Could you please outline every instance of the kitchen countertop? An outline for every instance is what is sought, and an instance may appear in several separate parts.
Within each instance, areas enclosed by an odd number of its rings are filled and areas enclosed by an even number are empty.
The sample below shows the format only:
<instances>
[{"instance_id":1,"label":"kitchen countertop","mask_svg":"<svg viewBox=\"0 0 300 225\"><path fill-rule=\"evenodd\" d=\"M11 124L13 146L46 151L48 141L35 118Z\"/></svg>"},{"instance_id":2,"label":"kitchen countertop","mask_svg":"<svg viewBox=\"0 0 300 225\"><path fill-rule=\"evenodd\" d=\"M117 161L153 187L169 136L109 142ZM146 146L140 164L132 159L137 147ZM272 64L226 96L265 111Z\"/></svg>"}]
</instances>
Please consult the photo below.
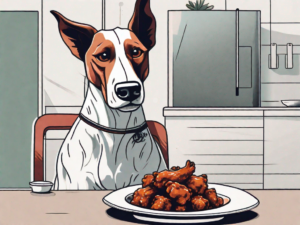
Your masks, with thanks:
<instances>
[{"instance_id":1,"label":"kitchen countertop","mask_svg":"<svg viewBox=\"0 0 300 225\"><path fill-rule=\"evenodd\" d=\"M150 223L137 220L133 217L131 213L124 212L108 207L102 202L102 198L107 195L111 191L57 191L47 194L36 194L29 191L0 191L0 225L27 225L68 224L68 225L85 224L91 225L98 224L112 224L116 225L121 224L150 224ZM260 225L289 224L300 224L300 216L299 212L300 206L300 190L251 190L250 193L257 197L260 201L260 205L254 210L229 216L217 223L208 223L212 225L219 224L243 224Z\"/></svg>"}]
</instances>

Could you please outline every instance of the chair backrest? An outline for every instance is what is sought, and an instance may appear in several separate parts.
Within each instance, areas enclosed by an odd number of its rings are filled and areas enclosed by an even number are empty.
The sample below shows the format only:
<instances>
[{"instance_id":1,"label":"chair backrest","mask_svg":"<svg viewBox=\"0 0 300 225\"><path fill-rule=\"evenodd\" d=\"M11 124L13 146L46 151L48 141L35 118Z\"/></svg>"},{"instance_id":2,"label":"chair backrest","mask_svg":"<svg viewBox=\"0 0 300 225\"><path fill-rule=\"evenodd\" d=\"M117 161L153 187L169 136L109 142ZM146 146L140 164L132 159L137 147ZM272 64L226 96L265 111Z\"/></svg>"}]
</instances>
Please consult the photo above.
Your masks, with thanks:
<instances>
[{"instance_id":1,"label":"chair backrest","mask_svg":"<svg viewBox=\"0 0 300 225\"><path fill-rule=\"evenodd\" d=\"M44 176L44 136L48 130L69 130L72 126L77 118L78 118L78 114L47 114L40 117L36 120L34 134L34 181L43 181L45 177ZM151 121L147 121L148 126L153 137L157 141L160 146L164 158L168 167L168 154L167 137L166 132L164 126L158 123Z\"/></svg>"},{"instance_id":2,"label":"chair backrest","mask_svg":"<svg viewBox=\"0 0 300 225\"><path fill-rule=\"evenodd\" d=\"M72 126L78 116L78 114L47 114L38 118L35 124L34 137L34 180L37 181L43 181L44 179L44 136L48 130L69 130Z\"/></svg>"}]
</instances>

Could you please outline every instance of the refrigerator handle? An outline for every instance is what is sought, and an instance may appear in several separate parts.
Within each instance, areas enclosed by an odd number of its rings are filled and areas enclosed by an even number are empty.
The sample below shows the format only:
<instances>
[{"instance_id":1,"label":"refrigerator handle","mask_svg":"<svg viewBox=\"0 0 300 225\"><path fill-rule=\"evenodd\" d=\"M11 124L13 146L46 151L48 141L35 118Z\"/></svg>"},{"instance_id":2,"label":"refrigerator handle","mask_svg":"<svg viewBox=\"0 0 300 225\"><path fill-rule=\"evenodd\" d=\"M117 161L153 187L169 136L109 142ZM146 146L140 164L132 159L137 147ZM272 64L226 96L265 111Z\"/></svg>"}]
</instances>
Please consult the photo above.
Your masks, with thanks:
<instances>
[{"instance_id":1,"label":"refrigerator handle","mask_svg":"<svg viewBox=\"0 0 300 225\"><path fill-rule=\"evenodd\" d=\"M239 96L239 8L237 8L236 11L236 96Z\"/></svg>"}]
</instances>

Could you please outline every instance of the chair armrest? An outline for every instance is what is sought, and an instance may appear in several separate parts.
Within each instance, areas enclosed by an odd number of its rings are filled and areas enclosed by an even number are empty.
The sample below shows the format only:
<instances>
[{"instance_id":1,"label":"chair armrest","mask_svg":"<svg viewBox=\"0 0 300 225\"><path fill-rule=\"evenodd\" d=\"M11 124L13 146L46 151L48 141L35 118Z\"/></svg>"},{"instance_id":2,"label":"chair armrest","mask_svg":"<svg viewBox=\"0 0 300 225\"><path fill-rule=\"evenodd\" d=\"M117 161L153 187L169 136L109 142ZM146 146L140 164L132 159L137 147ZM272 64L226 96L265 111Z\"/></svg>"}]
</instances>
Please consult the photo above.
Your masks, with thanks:
<instances>
[{"instance_id":1,"label":"chair armrest","mask_svg":"<svg viewBox=\"0 0 300 225\"><path fill-rule=\"evenodd\" d=\"M155 121L147 121L147 124L151 134L154 140L158 143L166 164L169 169L169 164L168 149L168 145L167 132L164 126L161 124Z\"/></svg>"}]
</instances>

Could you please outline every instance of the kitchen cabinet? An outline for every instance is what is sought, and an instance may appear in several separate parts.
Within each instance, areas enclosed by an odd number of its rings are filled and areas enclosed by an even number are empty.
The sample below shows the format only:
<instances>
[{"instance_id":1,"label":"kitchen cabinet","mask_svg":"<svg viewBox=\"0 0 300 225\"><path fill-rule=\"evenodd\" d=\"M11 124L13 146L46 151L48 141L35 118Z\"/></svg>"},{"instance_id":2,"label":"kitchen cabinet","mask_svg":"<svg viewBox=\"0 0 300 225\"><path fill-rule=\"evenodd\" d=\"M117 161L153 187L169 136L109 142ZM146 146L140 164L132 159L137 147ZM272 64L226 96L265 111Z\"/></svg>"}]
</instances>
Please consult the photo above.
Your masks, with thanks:
<instances>
[{"instance_id":1,"label":"kitchen cabinet","mask_svg":"<svg viewBox=\"0 0 300 225\"><path fill-rule=\"evenodd\" d=\"M300 110L296 108L178 108L172 107L164 109L165 122L168 134L169 152L169 165L174 166L178 165L183 166L188 159L194 161L196 165L196 174L208 174L209 182L221 183L245 189L300 189L300 147Z\"/></svg>"},{"instance_id":2,"label":"kitchen cabinet","mask_svg":"<svg viewBox=\"0 0 300 225\"><path fill-rule=\"evenodd\" d=\"M300 140L299 136L300 132L300 116L298 111L292 111L288 113L267 112L264 119L265 127L265 143L264 141L265 155L264 180L264 186L266 189L281 188L295 189L300 188Z\"/></svg>"},{"instance_id":3,"label":"kitchen cabinet","mask_svg":"<svg viewBox=\"0 0 300 225\"><path fill-rule=\"evenodd\" d=\"M166 128L168 133L169 153L169 165L174 166L183 166L188 159L196 163L196 174L207 174L209 182L216 183L222 183L241 188L252 189L263 189L263 112L252 111L229 111L222 109L223 111L212 110L182 109L174 110L174 108L165 108L164 113L166 117Z\"/></svg>"}]
</instances>

